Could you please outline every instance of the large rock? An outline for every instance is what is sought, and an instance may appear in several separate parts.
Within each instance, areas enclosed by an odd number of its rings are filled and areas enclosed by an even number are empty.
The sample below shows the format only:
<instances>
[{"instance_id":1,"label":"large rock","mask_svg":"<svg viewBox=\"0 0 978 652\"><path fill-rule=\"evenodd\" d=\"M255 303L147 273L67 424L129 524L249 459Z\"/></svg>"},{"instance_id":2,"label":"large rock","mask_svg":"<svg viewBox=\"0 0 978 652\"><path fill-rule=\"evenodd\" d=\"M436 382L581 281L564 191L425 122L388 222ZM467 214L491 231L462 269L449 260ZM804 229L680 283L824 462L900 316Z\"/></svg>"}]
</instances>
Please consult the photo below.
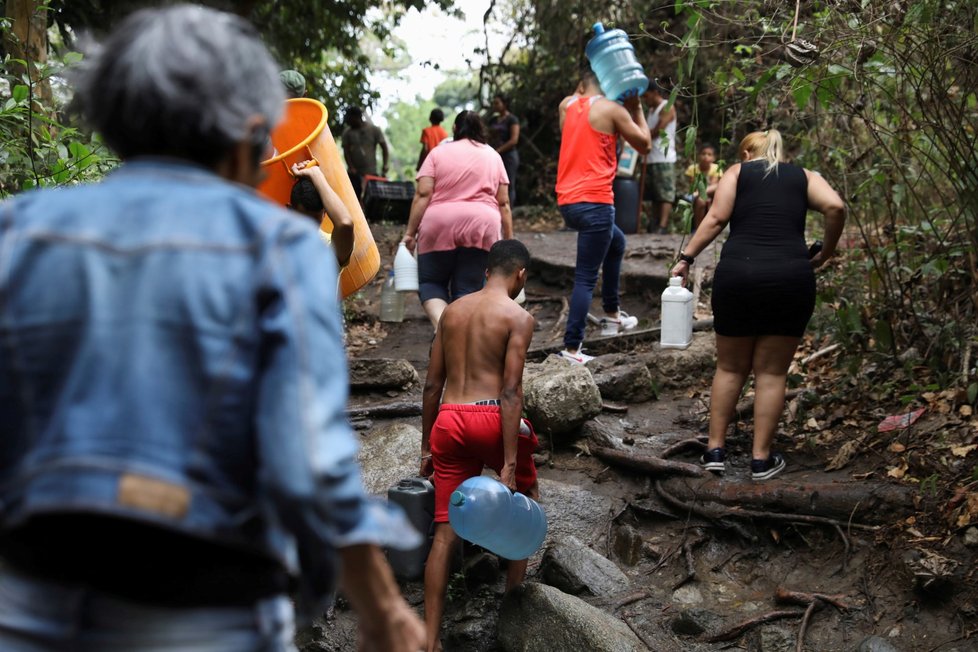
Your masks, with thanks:
<instances>
[{"instance_id":1,"label":"large rock","mask_svg":"<svg viewBox=\"0 0 978 652\"><path fill-rule=\"evenodd\" d=\"M420 467L421 441L421 432L413 426L402 423L394 423L385 427L372 430L361 436L361 448L358 457L362 472L363 482L368 493L386 496L387 490L402 479L416 476Z\"/></svg>"},{"instance_id":2,"label":"large rock","mask_svg":"<svg viewBox=\"0 0 978 652\"><path fill-rule=\"evenodd\" d=\"M861 641L857 649L857 652L898 652L897 648L893 646L890 642L878 636L873 635L866 638Z\"/></svg>"},{"instance_id":3,"label":"large rock","mask_svg":"<svg viewBox=\"0 0 978 652\"><path fill-rule=\"evenodd\" d=\"M569 536L552 544L544 555L542 566L542 575L546 583L557 588L566 593L577 595L583 594L606 597L622 593L628 588L629 579L614 563L585 545L575 537Z\"/></svg>"},{"instance_id":4,"label":"large rock","mask_svg":"<svg viewBox=\"0 0 978 652\"><path fill-rule=\"evenodd\" d=\"M504 598L499 616L498 643L507 652L546 652L578 650L592 652L647 652L648 648L622 621L578 599L549 586L530 583L514 589Z\"/></svg>"},{"instance_id":5,"label":"large rock","mask_svg":"<svg viewBox=\"0 0 978 652\"><path fill-rule=\"evenodd\" d=\"M349 362L349 377L350 387L355 390L376 389L399 389L418 382L419 378L415 368L409 361L402 359L388 359L384 358L372 359L355 358Z\"/></svg>"},{"instance_id":6,"label":"large rock","mask_svg":"<svg viewBox=\"0 0 978 652\"><path fill-rule=\"evenodd\" d=\"M645 363L629 354L610 354L598 357L588 364L603 400L636 403L648 401L656 397L650 371Z\"/></svg>"},{"instance_id":7,"label":"large rock","mask_svg":"<svg viewBox=\"0 0 978 652\"><path fill-rule=\"evenodd\" d=\"M584 540L592 541L606 534L608 513L618 513L625 501L619 497L600 494L577 485L572 482L561 482L546 478L539 478L541 499L540 503L547 515L548 529L546 545L570 536L576 536ZM542 556L542 550L536 554Z\"/></svg>"},{"instance_id":8,"label":"large rock","mask_svg":"<svg viewBox=\"0 0 978 652\"><path fill-rule=\"evenodd\" d=\"M601 417L587 421L582 427L580 432L581 436L589 446L593 446L617 449L624 448L623 440L626 435L619 419L611 417L605 418Z\"/></svg>"},{"instance_id":9,"label":"large rock","mask_svg":"<svg viewBox=\"0 0 978 652\"><path fill-rule=\"evenodd\" d=\"M659 387L668 388L688 387L695 379L712 377L715 369L716 355L715 333L711 331L694 333L691 345L686 349L661 349L657 344L653 352L642 355L642 359L648 368L654 384Z\"/></svg>"},{"instance_id":10,"label":"large rock","mask_svg":"<svg viewBox=\"0 0 978 652\"><path fill-rule=\"evenodd\" d=\"M600 413L602 400L600 393L589 370L584 365L574 365L556 356L551 356L541 364L526 364L523 378L524 408L528 417L537 430L552 435L564 435L577 432L584 422Z\"/></svg>"}]
</instances>

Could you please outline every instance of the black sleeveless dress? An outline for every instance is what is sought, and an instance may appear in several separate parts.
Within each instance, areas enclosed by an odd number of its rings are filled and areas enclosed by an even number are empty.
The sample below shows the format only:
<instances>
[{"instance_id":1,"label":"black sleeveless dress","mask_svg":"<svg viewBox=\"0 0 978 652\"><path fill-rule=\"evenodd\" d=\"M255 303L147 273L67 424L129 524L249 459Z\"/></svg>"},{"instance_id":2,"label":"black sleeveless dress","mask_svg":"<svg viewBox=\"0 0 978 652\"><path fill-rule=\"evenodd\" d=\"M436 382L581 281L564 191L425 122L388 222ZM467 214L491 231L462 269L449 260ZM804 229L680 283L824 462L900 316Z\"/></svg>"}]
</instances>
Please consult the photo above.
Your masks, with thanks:
<instances>
[{"instance_id":1,"label":"black sleeveless dress","mask_svg":"<svg viewBox=\"0 0 978 652\"><path fill-rule=\"evenodd\" d=\"M715 275L712 299L715 333L726 336L757 336L761 335L802 336L814 309L815 299L815 280L804 237L804 229L807 210L807 179L804 169L793 164L783 163L766 175L766 161L751 161L741 165L737 186L737 194L730 221L730 237L724 245Z\"/></svg>"}]
</instances>

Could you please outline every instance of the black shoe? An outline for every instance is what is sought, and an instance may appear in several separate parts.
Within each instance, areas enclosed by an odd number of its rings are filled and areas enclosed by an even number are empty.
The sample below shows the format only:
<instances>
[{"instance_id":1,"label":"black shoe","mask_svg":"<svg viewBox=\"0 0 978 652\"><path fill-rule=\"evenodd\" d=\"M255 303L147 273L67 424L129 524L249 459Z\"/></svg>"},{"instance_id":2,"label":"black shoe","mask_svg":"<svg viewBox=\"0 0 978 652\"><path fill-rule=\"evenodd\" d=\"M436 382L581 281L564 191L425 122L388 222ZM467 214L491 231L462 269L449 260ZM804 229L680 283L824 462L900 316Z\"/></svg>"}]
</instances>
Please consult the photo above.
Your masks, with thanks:
<instances>
[{"instance_id":1,"label":"black shoe","mask_svg":"<svg viewBox=\"0 0 978 652\"><path fill-rule=\"evenodd\" d=\"M707 470L717 474L722 474L725 470L725 462L726 454L724 448L714 448L702 455L700 459L700 464Z\"/></svg>"},{"instance_id":2,"label":"black shoe","mask_svg":"<svg viewBox=\"0 0 978 652\"><path fill-rule=\"evenodd\" d=\"M772 479L784 470L786 463L783 457L780 453L771 453L767 460L762 460L752 459L751 464L752 479L755 481L762 481Z\"/></svg>"}]
</instances>

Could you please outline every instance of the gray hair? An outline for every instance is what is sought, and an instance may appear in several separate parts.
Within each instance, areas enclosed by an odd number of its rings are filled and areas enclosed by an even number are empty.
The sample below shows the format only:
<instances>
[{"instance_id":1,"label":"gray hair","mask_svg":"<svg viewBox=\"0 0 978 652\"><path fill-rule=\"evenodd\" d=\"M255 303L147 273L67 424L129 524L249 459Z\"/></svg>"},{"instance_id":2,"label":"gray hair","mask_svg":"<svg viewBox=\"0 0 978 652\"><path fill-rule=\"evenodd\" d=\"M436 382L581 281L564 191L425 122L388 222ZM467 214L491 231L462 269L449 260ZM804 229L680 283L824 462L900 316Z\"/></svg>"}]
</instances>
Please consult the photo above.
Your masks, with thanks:
<instances>
[{"instance_id":1,"label":"gray hair","mask_svg":"<svg viewBox=\"0 0 978 652\"><path fill-rule=\"evenodd\" d=\"M212 166L225 157L234 145L248 140L258 150L281 115L285 96L278 69L253 26L238 16L194 5L180 5L163 8L141 10L127 17L85 61L76 76L76 101L89 123L123 159L144 155L172 156ZM266 123L257 129L252 121L257 114Z\"/></svg>"}]
</instances>

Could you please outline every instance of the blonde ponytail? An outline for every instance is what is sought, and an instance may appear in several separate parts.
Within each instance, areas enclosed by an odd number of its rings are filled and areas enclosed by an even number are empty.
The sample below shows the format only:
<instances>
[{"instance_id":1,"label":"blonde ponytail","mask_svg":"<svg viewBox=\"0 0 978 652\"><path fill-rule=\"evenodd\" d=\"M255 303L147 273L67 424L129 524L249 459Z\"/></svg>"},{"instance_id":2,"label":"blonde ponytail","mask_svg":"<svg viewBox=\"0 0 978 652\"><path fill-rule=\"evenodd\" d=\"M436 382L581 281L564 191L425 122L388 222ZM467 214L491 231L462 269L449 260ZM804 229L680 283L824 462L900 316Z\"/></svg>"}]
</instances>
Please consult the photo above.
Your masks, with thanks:
<instances>
[{"instance_id":1,"label":"blonde ponytail","mask_svg":"<svg viewBox=\"0 0 978 652\"><path fill-rule=\"evenodd\" d=\"M765 176L775 170L780 162L784 162L783 143L780 132L774 128L764 131L756 131L745 136L740 145L740 152L749 154L752 160L762 159L766 161Z\"/></svg>"}]
</instances>

